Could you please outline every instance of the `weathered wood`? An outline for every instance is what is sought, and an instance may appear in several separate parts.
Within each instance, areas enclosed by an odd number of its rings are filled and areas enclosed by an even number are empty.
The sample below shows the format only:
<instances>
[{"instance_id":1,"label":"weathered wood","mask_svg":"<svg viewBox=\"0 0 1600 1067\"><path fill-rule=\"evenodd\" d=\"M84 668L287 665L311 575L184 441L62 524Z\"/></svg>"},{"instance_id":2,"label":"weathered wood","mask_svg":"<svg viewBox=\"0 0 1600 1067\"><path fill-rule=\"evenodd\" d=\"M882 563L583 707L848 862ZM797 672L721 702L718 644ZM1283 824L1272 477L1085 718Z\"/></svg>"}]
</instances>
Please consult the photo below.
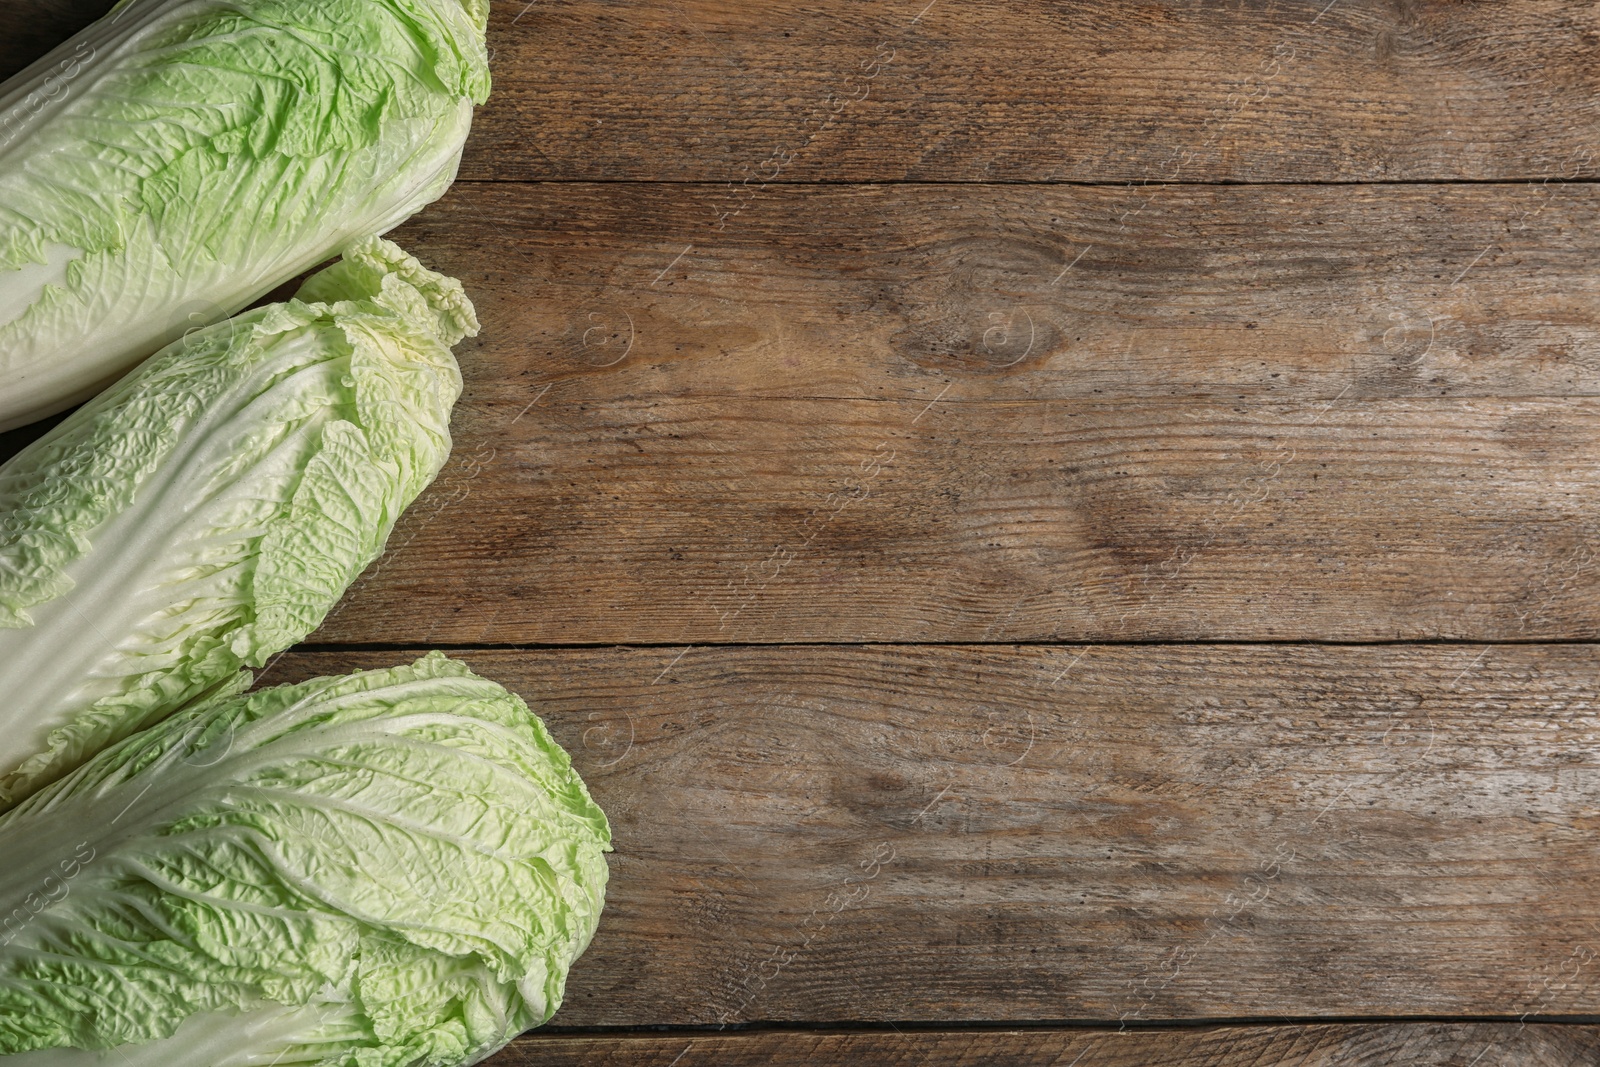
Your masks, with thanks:
<instances>
[{"instance_id":1,"label":"weathered wood","mask_svg":"<svg viewBox=\"0 0 1600 1067\"><path fill-rule=\"evenodd\" d=\"M1587 637L1600 629L1600 575L1592 557L1600 511L1600 400L1212 401L996 402L965 392L910 401L725 398L600 401L580 390L541 400L510 386L493 402L458 415L458 450L445 475L398 525L390 550L331 617L315 641L461 644L854 641L1242 639L1534 639Z\"/></svg>"},{"instance_id":2,"label":"weathered wood","mask_svg":"<svg viewBox=\"0 0 1600 1067\"><path fill-rule=\"evenodd\" d=\"M1243 4L1145 3L913 0L863 5L851 0L682 0L628 5L610 0L503 0L494 5L491 33L496 92L481 113L462 173L472 178L701 180L1206 181L1529 179L1594 175L1600 125L1591 106L1600 15L1579 0L1519 0L1491 5L1381 0L1258 0ZM105 10L109 0L0 0L0 77L11 74Z\"/></svg>"},{"instance_id":3,"label":"weathered wood","mask_svg":"<svg viewBox=\"0 0 1600 1067\"><path fill-rule=\"evenodd\" d=\"M399 528L393 552L318 640L549 643L826 640L1571 638L1595 634L1600 610L1591 558L1599 425L1593 400L1545 399L1600 393L1600 301L1594 300L1600 196L1588 187L1181 188L1118 224L1142 194L1121 189L786 188L714 242L685 251L691 207L677 186L476 186L461 188L397 235L429 263L463 277L486 326L460 353L468 382L451 469Z\"/></svg>"},{"instance_id":4,"label":"weathered wood","mask_svg":"<svg viewBox=\"0 0 1600 1067\"><path fill-rule=\"evenodd\" d=\"M1554 170L1593 172L1600 122L1591 106L1600 15L1581 1L1485 4L1379 0L1256 0L1242 4L1151 3L919 0L687 0L650 4L509 0L495 5L496 94L484 110L464 172L470 177L740 180L777 173L785 180L1231 180L1235 181L1541 178Z\"/></svg>"},{"instance_id":5,"label":"weathered wood","mask_svg":"<svg viewBox=\"0 0 1600 1067\"><path fill-rule=\"evenodd\" d=\"M0 79L9 78L109 10L115 0L0 0Z\"/></svg>"},{"instance_id":6,"label":"weathered wood","mask_svg":"<svg viewBox=\"0 0 1600 1067\"><path fill-rule=\"evenodd\" d=\"M462 185L394 235L405 247L464 282L485 323L484 336L461 347L471 403L525 401L553 380L552 400L712 395L926 399L951 384L952 396L1002 400L1210 395L1314 399L1416 396L1560 396L1600 394L1600 187L1585 184L1285 187L837 186L769 188L722 231L704 208L708 187L666 184Z\"/></svg>"},{"instance_id":7,"label":"weathered wood","mask_svg":"<svg viewBox=\"0 0 1600 1067\"><path fill-rule=\"evenodd\" d=\"M816 1067L994 1067L1152 1067L1261 1067L1266 1064L1298 1067L1504 1067L1512 1064L1545 1067L1590 1067L1600 1059L1600 1029L1590 1025L1407 1023L1397 1024L1230 1027L1206 1030L1104 1032L1076 1030L825 1033L802 1031L729 1034L535 1035L522 1039L488 1062L487 1067Z\"/></svg>"},{"instance_id":8,"label":"weathered wood","mask_svg":"<svg viewBox=\"0 0 1600 1067\"><path fill-rule=\"evenodd\" d=\"M615 825L613 878L599 935L574 971L558 1024L583 1027L875 1020L926 1022L1381 1016L1600 1015L1600 867L1592 839L1600 814L1600 703L1593 646L1516 645L1454 648L1316 646L700 648L474 653L467 662L527 696L566 747ZM270 672L272 682L407 660L398 652L290 654Z\"/></svg>"}]
</instances>

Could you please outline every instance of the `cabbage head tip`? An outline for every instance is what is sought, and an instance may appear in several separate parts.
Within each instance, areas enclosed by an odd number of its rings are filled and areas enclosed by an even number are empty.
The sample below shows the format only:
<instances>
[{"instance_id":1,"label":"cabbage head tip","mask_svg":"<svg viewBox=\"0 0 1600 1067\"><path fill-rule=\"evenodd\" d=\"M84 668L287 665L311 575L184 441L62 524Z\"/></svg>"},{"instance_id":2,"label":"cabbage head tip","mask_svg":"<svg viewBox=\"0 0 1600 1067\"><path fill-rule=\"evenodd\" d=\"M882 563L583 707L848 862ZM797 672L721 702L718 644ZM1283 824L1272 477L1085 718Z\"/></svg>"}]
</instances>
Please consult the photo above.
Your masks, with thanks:
<instances>
[{"instance_id":1,"label":"cabbage head tip","mask_svg":"<svg viewBox=\"0 0 1600 1067\"><path fill-rule=\"evenodd\" d=\"M0 430L34 421L92 396L146 356L192 329L231 314L361 238L386 232L443 194L455 177L474 108L490 92L485 31L489 0L123 0L110 13L0 88Z\"/></svg>"}]
</instances>

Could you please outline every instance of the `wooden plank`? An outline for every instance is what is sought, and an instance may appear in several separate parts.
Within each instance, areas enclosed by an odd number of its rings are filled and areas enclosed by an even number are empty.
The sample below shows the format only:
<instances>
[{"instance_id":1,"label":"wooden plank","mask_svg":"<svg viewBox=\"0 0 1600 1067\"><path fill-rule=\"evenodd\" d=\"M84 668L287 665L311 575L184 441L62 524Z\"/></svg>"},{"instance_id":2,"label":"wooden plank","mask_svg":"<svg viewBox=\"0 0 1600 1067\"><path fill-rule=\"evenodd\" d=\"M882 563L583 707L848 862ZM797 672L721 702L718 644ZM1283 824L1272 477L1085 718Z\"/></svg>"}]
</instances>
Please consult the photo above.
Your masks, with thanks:
<instances>
[{"instance_id":1,"label":"wooden plank","mask_svg":"<svg viewBox=\"0 0 1600 1067\"><path fill-rule=\"evenodd\" d=\"M613 821L617 846L606 913L594 944L574 971L558 1024L577 1028L880 1020L923 1023L1355 1016L1600 1015L1600 870L1592 840L1600 812L1600 703L1593 646L1218 646L1164 647L823 647L483 652L466 657L476 669L521 691L547 720ZM272 681L397 663L410 652L292 653L269 672Z\"/></svg>"},{"instance_id":2,"label":"wooden plank","mask_svg":"<svg viewBox=\"0 0 1600 1067\"><path fill-rule=\"evenodd\" d=\"M1117 1032L1072 1030L893 1032L830 1032L799 1031L728 1034L528 1035L486 1063L490 1067L669 1067L856 1067L861 1064L900 1067L982 1067L998 1063L1019 1067L1277 1067L1451 1067L1536 1064L1540 1067L1591 1067L1600 1057L1600 1028L1584 1025L1430 1023L1285 1025L1198 1030Z\"/></svg>"},{"instance_id":3,"label":"wooden plank","mask_svg":"<svg viewBox=\"0 0 1600 1067\"><path fill-rule=\"evenodd\" d=\"M463 280L485 323L484 336L459 349L470 383L468 403L512 403L555 381L554 400L729 395L924 399L944 388L993 400L1189 396L1315 399L1424 396L1497 397L1600 395L1600 187L1584 184L1110 188L1018 186L772 187L720 230L705 200L715 188L666 184L462 185L393 236L426 262Z\"/></svg>"},{"instance_id":4,"label":"wooden plank","mask_svg":"<svg viewBox=\"0 0 1600 1067\"><path fill-rule=\"evenodd\" d=\"M393 552L318 640L392 643L418 640L415 609L429 620L423 639L457 644L843 640L1574 638L1594 635L1600 615L1590 560L1600 325L1593 270L1600 198L1590 187L1181 188L1145 208L1129 190L914 187L783 189L709 246L695 245L678 186L479 187L461 188L397 236L430 263L464 278L485 319L485 336L460 350L469 386L457 419L458 453L440 486L402 522ZM1046 339L1023 343L1024 320Z\"/></svg>"},{"instance_id":5,"label":"wooden plank","mask_svg":"<svg viewBox=\"0 0 1600 1067\"><path fill-rule=\"evenodd\" d=\"M1600 15L1579 0L1520 0L1492 5L1351 0L1261 0L1231 4L909 0L864 5L848 0L682 0L661 4L625 4L610 0L495 3L491 31L496 93L482 112L462 173L469 178L703 180L1207 181L1533 180L1595 174L1594 50ZM0 0L0 77L14 72L105 10L108 0Z\"/></svg>"},{"instance_id":6,"label":"wooden plank","mask_svg":"<svg viewBox=\"0 0 1600 1067\"><path fill-rule=\"evenodd\" d=\"M915 401L727 398L517 402L464 412L452 467L398 526L389 552L329 617L316 642L502 644L1229 639L1539 639L1593 636L1600 624L1600 575L1592 556L1600 514L1600 400L1395 400L1358 403L1190 400L1013 403L934 395Z\"/></svg>"},{"instance_id":7,"label":"wooden plank","mask_svg":"<svg viewBox=\"0 0 1600 1067\"><path fill-rule=\"evenodd\" d=\"M1378 0L1262 0L1233 4L925 0L682 0L659 4L512 1L494 6L496 94L484 111L464 173L476 178L741 180L750 175L795 180L1166 180L1237 181L1542 178L1553 170L1593 172L1599 123L1592 107L1597 12L1577 0L1469 5Z\"/></svg>"}]
</instances>

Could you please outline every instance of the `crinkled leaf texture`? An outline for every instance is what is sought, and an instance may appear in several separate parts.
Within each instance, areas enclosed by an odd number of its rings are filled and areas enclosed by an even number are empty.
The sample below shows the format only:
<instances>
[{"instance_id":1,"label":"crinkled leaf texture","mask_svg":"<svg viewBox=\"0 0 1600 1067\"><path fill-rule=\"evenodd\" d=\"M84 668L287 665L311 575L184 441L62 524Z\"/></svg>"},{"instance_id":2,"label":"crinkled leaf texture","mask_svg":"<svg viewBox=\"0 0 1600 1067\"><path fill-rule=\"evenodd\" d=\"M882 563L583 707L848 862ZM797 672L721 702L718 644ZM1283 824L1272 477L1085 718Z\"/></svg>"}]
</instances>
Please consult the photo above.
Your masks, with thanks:
<instances>
[{"instance_id":1,"label":"crinkled leaf texture","mask_svg":"<svg viewBox=\"0 0 1600 1067\"><path fill-rule=\"evenodd\" d=\"M195 704L121 742L0 819L0 1053L20 1053L14 1067L233 1067L302 1064L354 1067L452 1067L478 1061L555 1012L569 967L594 936L606 884L610 828L563 751L521 699L438 652L410 666L323 679ZM111 1053L27 1050L111 1049Z\"/></svg>"},{"instance_id":2,"label":"crinkled leaf texture","mask_svg":"<svg viewBox=\"0 0 1600 1067\"><path fill-rule=\"evenodd\" d=\"M486 0L125 0L109 14L0 88L0 430L31 421L88 397L162 345L241 308L363 236L384 233L441 195L454 179L475 104L487 99Z\"/></svg>"},{"instance_id":3,"label":"crinkled leaf texture","mask_svg":"<svg viewBox=\"0 0 1600 1067\"><path fill-rule=\"evenodd\" d=\"M435 477L450 452L449 417L462 383L450 346L478 328L460 284L425 269L389 241L369 237L348 249L342 262L310 278L297 300L264 307L202 330L158 354L0 469L0 669L8 698L0 704L0 804L13 803L99 750L218 686L227 689L242 666L257 666L311 632L382 548L398 516Z\"/></svg>"}]
</instances>

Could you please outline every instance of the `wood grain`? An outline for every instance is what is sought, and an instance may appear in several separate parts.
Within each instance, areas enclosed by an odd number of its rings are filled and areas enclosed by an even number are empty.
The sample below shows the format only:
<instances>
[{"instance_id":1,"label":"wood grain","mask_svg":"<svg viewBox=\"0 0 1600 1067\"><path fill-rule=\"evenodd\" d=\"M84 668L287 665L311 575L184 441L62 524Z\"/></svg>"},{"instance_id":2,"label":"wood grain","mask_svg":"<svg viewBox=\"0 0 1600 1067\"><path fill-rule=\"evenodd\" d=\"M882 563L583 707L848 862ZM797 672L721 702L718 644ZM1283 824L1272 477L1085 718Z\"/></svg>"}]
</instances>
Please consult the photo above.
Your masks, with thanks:
<instances>
[{"instance_id":1,"label":"wood grain","mask_svg":"<svg viewBox=\"0 0 1600 1067\"><path fill-rule=\"evenodd\" d=\"M1072 1030L871 1033L765 1032L741 1034L535 1035L524 1038L488 1062L488 1067L782 1067L856 1067L861 1064L903 1067L1147 1067L1261 1067L1267 1063L1287 1067L1501 1067L1512 1064L1545 1067L1591 1067L1600 1056L1600 1029L1593 1026L1503 1023L1406 1023L1357 1025L1335 1024L1120 1033Z\"/></svg>"},{"instance_id":2,"label":"wood grain","mask_svg":"<svg viewBox=\"0 0 1600 1067\"><path fill-rule=\"evenodd\" d=\"M1200 1019L1332 1016L1600 1015L1600 872L1592 842L1600 817L1600 703L1593 646L1350 647L1205 645L1150 648L930 647L610 649L469 654L473 668L522 692L548 721L613 821L617 848L601 932L574 971L558 1025L592 1027L888 1020L902 1022ZM269 681L402 662L409 652L287 655Z\"/></svg>"},{"instance_id":3,"label":"wood grain","mask_svg":"<svg viewBox=\"0 0 1600 1067\"><path fill-rule=\"evenodd\" d=\"M474 186L459 189L396 236L429 263L464 278L486 326L460 353L469 386L457 414L457 454L440 484L401 524L391 553L317 639L348 642L571 643L707 641L1583 638L1597 632L1593 538L1600 301L1595 300L1600 200L1589 187L1176 188L1147 205L1127 189L921 187L778 189L703 246L692 189L679 186Z\"/></svg>"},{"instance_id":4,"label":"wood grain","mask_svg":"<svg viewBox=\"0 0 1600 1067\"><path fill-rule=\"evenodd\" d=\"M663 184L461 185L393 236L431 265L462 279L484 319L484 336L459 348L469 381L468 403L511 403L554 381L567 396L601 399L720 395L926 399L946 386L990 400L1202 396L1330 399L1600 395L1600 187L1585 184L1111 188L947 185L773 187L735 203L717 186Z\"/></svg>"},{"instance_id":5,"label":"wood grain","mask_svg":"<svg viewBox=\"0 0 1600 1067\"><path fill-rule=\"evenodd\" d=\"M917 400L600 399L576 393L531 404L522 392L460 415L457 452L441 481L399 523L388 555L359 583L314 641L368 643L515 644L1227 639L1252 640L1531 639L1590 637L1600 629L1600 574L1593 562L1600 508L1600 400L1417 400L1359 402L1190 399L1011 403L956 392Z\"/></svg>"},{"instance_id":6,"label":"wood grain","mask_svg":"<svg viewBox=\"0 0 1600 1067\"><path fill-rule=\"evenodd\" d=\"M1592 102L1600 77L1593 62L1600 21L1594 6L1578 2L1449 3L1437 0L1255 0L1239 3L959 0L687 0L643 5L604 0L510 0L494 5L495 95L483 111L463 173L472 178L733 180L775 171L792 181L967 180L1161 180L1234 181L1542 178L1553 169L1593 174L1599 121Z\"/></svg>"}]
</instances>

